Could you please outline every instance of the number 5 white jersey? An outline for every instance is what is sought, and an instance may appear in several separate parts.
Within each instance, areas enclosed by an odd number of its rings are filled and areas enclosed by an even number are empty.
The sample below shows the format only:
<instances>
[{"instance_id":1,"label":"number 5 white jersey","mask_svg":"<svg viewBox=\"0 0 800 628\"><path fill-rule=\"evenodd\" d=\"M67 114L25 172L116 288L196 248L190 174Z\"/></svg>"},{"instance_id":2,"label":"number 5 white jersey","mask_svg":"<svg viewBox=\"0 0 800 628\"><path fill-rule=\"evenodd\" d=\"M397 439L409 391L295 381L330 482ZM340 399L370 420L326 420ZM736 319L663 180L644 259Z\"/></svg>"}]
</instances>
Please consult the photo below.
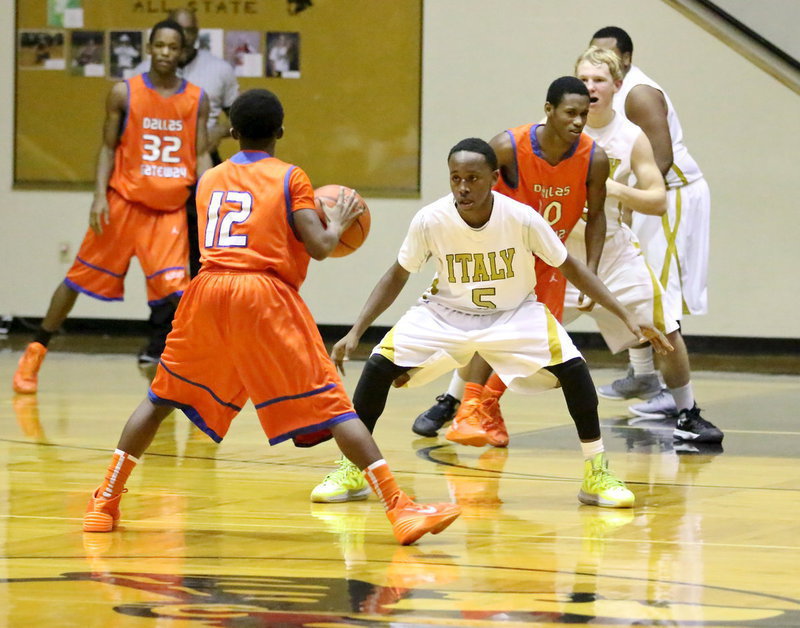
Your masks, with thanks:
<instances>
[{"instance_id":1,"label":"number 5 white jersey","mask_svg":"<svg viewBox=\"0 0 800 628\"><path fill-rule=\"evenodd\" d=\"M566 249L548 223L529 207L497 192L492 192L494 202L490 220L480 228L471 228L459 215L452 193L422 208L413 219L398 256L398 263L410 272L419 272L429 258L434 257L437 266L435 279L422 298L459 311L478 314L515 309L533 292L536 281L533 253L552 266L560 266L567 257Z\"/></svg>"}]
</instances>

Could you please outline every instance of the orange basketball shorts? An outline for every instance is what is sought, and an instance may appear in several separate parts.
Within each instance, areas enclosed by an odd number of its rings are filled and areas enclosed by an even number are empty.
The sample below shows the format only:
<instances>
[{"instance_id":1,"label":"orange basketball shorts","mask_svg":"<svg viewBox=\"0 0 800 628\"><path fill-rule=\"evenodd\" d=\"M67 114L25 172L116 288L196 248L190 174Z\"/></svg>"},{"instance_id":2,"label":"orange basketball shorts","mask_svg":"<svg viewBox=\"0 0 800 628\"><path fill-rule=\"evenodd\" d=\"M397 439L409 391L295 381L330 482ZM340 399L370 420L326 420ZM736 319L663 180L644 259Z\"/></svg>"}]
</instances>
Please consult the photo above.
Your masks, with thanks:
<instances>
[{"instance_id":1,"label":"orange basketball shorts","mask_svg":"<svg viewBox=\"0 0 800 628\"><path fill-rule=\"evenodd\" d=\"M188 260L188 236L184 209L168 212L150 209L141 204L129 202L110 188L107 194L109 206L109 223L104 223L102 235L88 229L75 260L65 279L65 283L73 289L101 300L120 301L124 295L124 281L132 257L136 255L146 278L148 304L155 305L174 295L180 296L188 285L189 279L186 267Z\"/></svg>"},{"instance_id":2,"label":"orange basketball shorts","mask_svg":"<svg viewBox=\"0 0 800 628\"><path fill-rule=\"evenodd\" d=\"M255 406L261 425L271 445L292 438L298 446L311 446L330 437L329 428L337 423L358 417L325 348L314 320L298 292L276 277L260 273L203 270L192 282L180 301L149 395L153 403L171 405L181 409L195 425L217 442L222 440L234 418L249 398Z\"/></svg>"}]
</instances>

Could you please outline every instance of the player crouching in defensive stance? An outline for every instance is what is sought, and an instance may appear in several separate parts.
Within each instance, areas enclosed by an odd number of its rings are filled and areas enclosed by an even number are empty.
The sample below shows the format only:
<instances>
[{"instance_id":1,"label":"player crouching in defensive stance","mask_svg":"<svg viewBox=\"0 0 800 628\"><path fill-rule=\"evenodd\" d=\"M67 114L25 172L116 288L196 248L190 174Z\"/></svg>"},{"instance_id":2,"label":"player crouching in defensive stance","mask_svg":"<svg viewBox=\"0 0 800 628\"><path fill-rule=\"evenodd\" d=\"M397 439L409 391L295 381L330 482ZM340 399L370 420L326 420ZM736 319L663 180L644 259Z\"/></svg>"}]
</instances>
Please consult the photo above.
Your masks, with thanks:
<instances>
[{"instance_id":1,"label":"player crouching in defensive stance","mask_svg":"<svg viewBox=\"0 0 800 628\"><path fill-rule=\"evenodd\" d=\"M370 324L395 301L412 272L419 272L430 257L436 260L437 270L433 285L384 337L365 365L353 398L356 411L371 433L384 408L391 383L407 372L410 385L422 385L457 367L465 366L477 352L513 391L533 392L560 382L571 415L577 428L585 460L585 474L578 498L584 503L609 507L631 507L635 495L609 471L600 432L597 396L587 365L561 325L532 292L536 281L534 254L561 271L575 286L622 319L635 336L651 340L658 351L672 350L662 333L650 326L640 326L585 265L571 257L549 224L528 206L491 190L499 177L497 155L487 142L473 137L457 143L448 154L451 194L423 208L415 215L396 261L378 282L349 333L334 346L331 357L340 370ZM346 460L312 491L312 501L345 501L360 497L365 485Z\"/></svg>"},{"instance_id":2,"label":"player crouching in defensive stance","mask_svg":"<svg viewBox=\"0 0 800 628\"><path fill-rule=\"evenodd\" d=\"M232 135L239 143L241 151L205 174L199 183L197 197L202 269L183 296L148 395L128 419L103 481L91 497L83 525L85 532L111 532L120 518L119 502L129 473L150 444L164 418L175 408L180 408L195 425L218 443L247 399L253 400L263 429L272 445L292 438L298 446L312 446L333 436L344 455L364 471L364 478L384 504L398 542L410 544L426 533L439 533L459 517L460 507L450 503L419 506L401 491L367 428L359 419L328 356L312 316L298 292L311 258L324 260L336 246L343 231L360 215L355 196L341 194L324 228L314 209L313 188L304 170L273 157L276 141L283 136L283 109L277 97L267 90L251 90L238 97L231 108Z\"/></svg>"}]
</instances>

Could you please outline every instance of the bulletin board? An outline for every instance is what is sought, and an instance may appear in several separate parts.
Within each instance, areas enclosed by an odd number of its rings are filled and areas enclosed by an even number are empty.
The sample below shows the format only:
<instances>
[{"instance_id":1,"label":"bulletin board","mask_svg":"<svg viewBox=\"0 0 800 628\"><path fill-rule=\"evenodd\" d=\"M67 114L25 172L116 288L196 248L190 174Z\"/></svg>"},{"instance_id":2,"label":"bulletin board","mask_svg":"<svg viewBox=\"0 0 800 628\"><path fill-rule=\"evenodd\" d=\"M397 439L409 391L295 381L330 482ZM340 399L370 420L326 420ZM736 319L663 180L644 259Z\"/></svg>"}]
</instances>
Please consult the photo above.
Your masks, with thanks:
<instances>
[{"instance_id":1,"label":"bulletin board","mask_svg":"<svg viewBox=\"0 0 800 628\"><path fill-rule=\"evenodd\" d=\"M422 0L208 0L16 0L16 64L14 181L16 187L92 189L104 115L105 99L114 81L120 79L146 41L148 29L174 8L189 7L196 10L200 29L218 29L228 44L234 32L241 32L248 72L260 76L239 76L240 89L265 88L274 91L284 103L286 134L276 147L279 158L305 168L315 186L333 183L348 185L369 196L415 196L419 194ZM269 59L269 51L286 39L295 48L291 64ZM219 147L224 158L238 149L229 138ZM225 54L240 54L229 45Z\"/></svg>"}]
</instances>

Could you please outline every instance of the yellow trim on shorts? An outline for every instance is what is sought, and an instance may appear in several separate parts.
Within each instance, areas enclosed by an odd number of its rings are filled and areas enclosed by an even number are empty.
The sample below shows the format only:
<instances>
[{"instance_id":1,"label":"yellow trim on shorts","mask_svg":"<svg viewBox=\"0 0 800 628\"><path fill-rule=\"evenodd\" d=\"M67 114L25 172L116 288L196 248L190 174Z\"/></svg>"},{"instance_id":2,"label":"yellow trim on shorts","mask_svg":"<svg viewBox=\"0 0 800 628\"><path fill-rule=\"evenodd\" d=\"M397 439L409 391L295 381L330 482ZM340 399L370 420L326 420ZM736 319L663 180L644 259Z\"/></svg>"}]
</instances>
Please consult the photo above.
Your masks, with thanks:
<instances>
[{"instance_id":1,"label":"yellow trim on shorts","mask_svg":"<svg viewBox=\"0 0 800 628\"><path fill-rule=\"evenodd\" d=\"M547 327L548 341L551 358L548 366L560 364L563 362L563 353L558 331L558 322L545 305L545 310L547 322Z\"/></svg>"},{"instance_id":2,"label":"yellow trim on shorts","mask_svg":"<svg viewBox=\"0 0 800 628\"><path fill-rule=\"evenodd\" d=\"M677 249L676 239L682 216L682 197L680 188L675 188L675 225L674 229L670 229L668 213L665 213L662 217L662 228L664 232L667 243L660 279L662 286L666 288L668 283L672 257L674 257L678 274L682 310L684 314L691 314L683 295L682 280L682 271Z\"/></svg>"},{"instance_id":3,"label":"yellow trim on shorts","mask_svg":"<svg viewBox=\"0 0 800 628\"><path fill-rule=\"evenodd\" d=\"M673 162L671 166L671 169L679 179L684 186L689 183L684 174L677 165Z\"/></svg>"},{"instance_id":4,"label":"yellow trim on shorts","mask_svg":"<svg viewBox=\"0 0 800 628\"><path fill-rule=\"evenodd\" d=\"M668 284L671 261L674 256L677 264L679 264L677 253L676 239L682 216L682 201L680 189L676 189L675 214L675 226L672 230L669 223L669 213L667 212L661 216L662 224L662 228L667 244L664 256L660 278L661 284L666 288Z\"/></svg>"},{"instance_id":5,"label":"yellow trim on shorts","mask_svg":"<svg viewBox=\"0 0 800 628\"><path fill-rule=\"evenodd\" d=\"M664 289L650 266L645 262L648 271L650 275L653 291L653 323L657 329L663 333L666 333L663 300Z\"/></svg>"},{"instance_id":6,"label":"yellow trim on shorts","mask_svg":"<svg viewBox=\"0 0 800 628\"><path fill-rule=\"evenodd\" d=\"M393 326L385 335L381 341L378 350L380 354L392 362L395 363L395 357L394 334L395 329Z\"/></svg>"}]
</instances>

